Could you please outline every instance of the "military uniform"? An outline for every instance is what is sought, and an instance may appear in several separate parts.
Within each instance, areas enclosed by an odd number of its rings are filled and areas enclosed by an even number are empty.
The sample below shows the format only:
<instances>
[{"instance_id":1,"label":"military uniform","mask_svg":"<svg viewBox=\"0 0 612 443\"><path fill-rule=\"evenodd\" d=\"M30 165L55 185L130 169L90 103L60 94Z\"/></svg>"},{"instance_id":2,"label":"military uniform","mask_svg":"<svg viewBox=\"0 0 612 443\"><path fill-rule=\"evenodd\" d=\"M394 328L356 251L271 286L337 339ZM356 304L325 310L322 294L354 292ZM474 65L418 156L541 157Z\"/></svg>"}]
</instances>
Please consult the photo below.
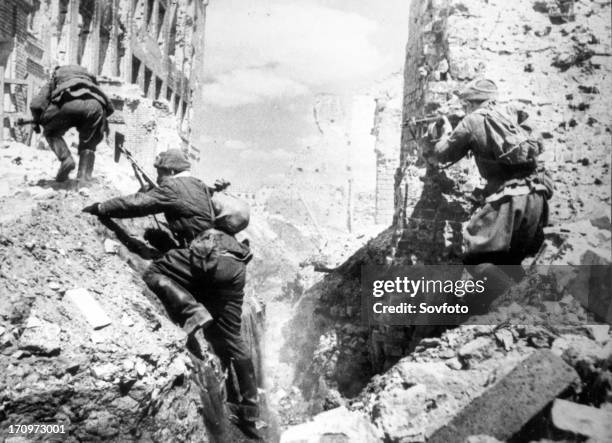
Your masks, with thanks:
<instances>
[{"instance_id":1,"label":"military uniform","mask_svg":"<svg viewBox=\"0 0 612 443\"><path fill-rule=\"evenodd\" d=\"M248 246L227 233L214 229L215 216L211 198L212 189L188 173L189 163L179 150L169 150L159 155L154 166L175 172L158 180L159 187L124 197L117 197L88 207L83 210L103 217L120 218L140 217L163 212L174 237L178 243L153 262L143 275L143 279L151 290L160 298L172 319L182 327L191 339L200 331L205 330L205 334L225 368L233 367L236 375L239 392L233 392L231 383L228 392L229 400L236 403L242 419L252 435L256 435L254 423L259 414L257 385L250 353L241 335L241 318L246 278L246 266L252 256Z\"/></svg>"},{"instance_id":2,"label":"military uniform","mask_svg":"<svg viewBox=\"0 0 612 443\"><path fill-rule=\"evenodd\" d=\"M112 114L113 108L110 101L98 85L96 78L80 66L70 65L56 68L50 81L46 83L37 95L33 98L30 108L35 121L43 127L43 133L52 149L62 164L56 177L56 181L65 181L75 165L69 150L62 136L71 128L75 127L79 134L78 152L80 158L78 176L85 181L91 179L95 157L96 146L103 140L104 134L107 129L107 117Z\"/></svg>"},{"instance_id":3,"label":"military uniform","mask_svg":"<svg viewBox=\"0 0 612 443\"><path fill-rule=\"evenodd\" d=\"M486 127L485 118L486 111L500 112L506 118L520 125L525 123L525 116L512 107L499 105L492 101L488 101L478 110L467 115L449 136L443 138L435 144L434 155L441 162L454 162L464 157L471 151L481 176L487 180L484 206L473 215L464 229L464 263L475 264L486 262L503 265L519 265L524 258L538 251L543 241L543 229L548 220L548 200L552 194L552 186L544 173L538 169L534 162L516 167L499 163L491 149L492 144L491 133Z\"/></svg>"},{"instance_id":4,"label":"military uniform","mask_svg":"<svg viewBox=\"0 0 612 443\"><path fill-rule=\"evenodd\" d=\"M143 276L146 283L155 291L159 276L168 277L195 297L182 310L169 312L188 334L203 323L207 316L205 308L215 320L207 334L218 336L225 346L219 346L219 356L234 359L242 359L250 357L240 334L240 319L246 279L246 265L251 257L250 249L231 236L221 231L213 231L219 250L216 267L204 270L193 262L194 240L202 233L214 228L214 216L210 204L210 189L200 180L182 173L164 179L158 187L146 192L140 192L129 196L113 198L99 204L99 215L113 218L128 218L145 216L151 214L164 213L170 229L180 246L169 250L160 258L154 261Z\"/></svg>"}]
</instances>

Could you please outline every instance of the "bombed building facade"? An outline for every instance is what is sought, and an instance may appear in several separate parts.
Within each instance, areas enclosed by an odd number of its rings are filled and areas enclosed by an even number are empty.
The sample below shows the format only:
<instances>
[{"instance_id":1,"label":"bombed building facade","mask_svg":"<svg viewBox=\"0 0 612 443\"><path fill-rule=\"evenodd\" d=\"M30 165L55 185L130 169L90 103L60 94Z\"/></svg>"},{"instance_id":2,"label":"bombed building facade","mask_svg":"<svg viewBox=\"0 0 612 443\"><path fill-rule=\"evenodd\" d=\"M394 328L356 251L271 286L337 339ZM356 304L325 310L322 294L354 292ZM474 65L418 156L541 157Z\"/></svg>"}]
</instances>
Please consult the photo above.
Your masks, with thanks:
<instances>
[{"instance_id":1,"label":"bombed building facade","mask_svg":"<svg viewBox=\"0 0 612 443\"><path fill-rule=\"evenodd\" d=\"M207 1L203 0L31 0L6 0L0 6L0 44L2 48L0 63L3 68L4 111L3 118L5 130L16 131L12 126L15 118L27 113L28 100L48 78L50 72L56 65L79 64L98 76L101 83L112 100L117 112L111 118L111 142L115 130L124 133L127 147L132 150L145 162L157 152L177 143L189 150L193 159L199 159L197 148L190 145L190 121L193 104L193 92L198 81L197 73L202 71L204 23Z\"/></svg>"}]
</instances>

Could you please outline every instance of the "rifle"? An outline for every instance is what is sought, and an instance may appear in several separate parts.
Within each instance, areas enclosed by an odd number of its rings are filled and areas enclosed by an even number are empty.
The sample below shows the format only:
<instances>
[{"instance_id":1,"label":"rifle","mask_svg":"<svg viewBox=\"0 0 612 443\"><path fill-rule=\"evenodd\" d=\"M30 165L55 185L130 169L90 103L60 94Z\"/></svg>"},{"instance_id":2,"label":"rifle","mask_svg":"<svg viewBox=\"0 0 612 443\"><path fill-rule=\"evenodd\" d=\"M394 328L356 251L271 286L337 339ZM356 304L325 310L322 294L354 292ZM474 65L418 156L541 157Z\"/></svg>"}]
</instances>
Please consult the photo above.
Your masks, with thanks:
<instances>
[{"instance_id":1,"label":"rifle","mask_svg":"<svg viewBox=\"0 0 612 443\"><path fill-rule=\"evenodd\" d=\"M39 124L37 120L33 118L29 119L25 119L20 117L14 123L18 126L33 125L33 131L37 133L40 133L40 128Z\"/></svg>"},{"instance_id":2,"label":"rifle","mask_svg":"<svg viewBox=\"0 0 612 443\"><path fill-rule=\"evenodd\" d=\"M21 126L32 124L32 125L36 125L38 124L35 119L29 119L19 118L15 121L16 125Z\"/></svg>"},{"instance_id":3,"label":"rifle","mask_svg":"<svg viewBox=\"0 0 612 443\"><path fill-rule=\"evenodd\" d=\"M420 142L420 139L417 135L415 129L419 124L436 122L435 128L439 131L443 124L442 115L429 115L424 117L416 118L412 117L404 121L404 125L408 130L412 138L421 154L425 152ZM404 176L409 164L409 159L407 158L403 165L397 168L395 175L395 184L397 186ZM461 119L457 114L452 114L448 116L452 126L455 127ZM443 166L438 166L438 169L446 169L456 163L456 161Z\"/></svg>"},{"instance_id":4,"label":"rifle","mask_svg":"<svg viewBox=\"0 0 612 443\"><path fill-rule=\"evenodd\" d=\"M130 151L124 147L125 140L125 136L119 132L115 132L115 140L114 161L118 163L123 153L130 163L133 169L134 173L142 188L146 188L145 183L153 187L157 187L157 184L155 182L144 170L137 162L134 158Z\"/></svg>"},{"instance_id":5,"label":"rifle","mask_svg":"<svg viewBox=\"0 0 612 443\"><path fill-rule=\"evenodd\" d=\"M145 183L153 188L157 188L157 184L144 170L137 162L132 155L131 152L124 147L125 137L121 132L115 132L114 155L114 162L119 163L122 152L131 164L135 175L143 190L146 186ZM161 231L161 227L160 223L155 215L152 215L158 227Z\"/></svg>"}]
</instances>

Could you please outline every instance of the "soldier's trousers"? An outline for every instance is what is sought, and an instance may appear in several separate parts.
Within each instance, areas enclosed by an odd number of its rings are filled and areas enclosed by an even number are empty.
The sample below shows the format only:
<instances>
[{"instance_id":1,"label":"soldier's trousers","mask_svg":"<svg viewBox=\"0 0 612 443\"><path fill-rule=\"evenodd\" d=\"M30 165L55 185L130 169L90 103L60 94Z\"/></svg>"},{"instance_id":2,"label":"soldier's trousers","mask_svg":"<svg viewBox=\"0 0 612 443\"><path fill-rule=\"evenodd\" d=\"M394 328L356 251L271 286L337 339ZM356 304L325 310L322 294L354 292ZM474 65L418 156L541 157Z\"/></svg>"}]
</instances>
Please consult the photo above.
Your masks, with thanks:
<instances>
[{"instance_id":1,"label":"soldier's trousers","mask_svg":"<svg viewBox=\"0 0 612 443\"><path fill-rule=\"evenodd\" d=\"M198 269L193 269L190 260L190 251L186 249L172 249L159 259L153 262L143 276L145 282L153 278L157 273L170 278L194 296L195 300L203 305L210 313L215 321L206 331L206 336L213 347L215 352L224 364L228 364L232 360L243 360L251 357L241 335L241 318L246 278L246 264L228 255L219 256L217 267L207 273L204 277L199 277Z\"/></svg>"},{"instance_id":2,"label":"soldier's trousers","mask_svg":"<svg viewBox=\"0 0 612 443\"><path fill-rule=\"evenodd\" d=\"M464 243L464 264L469 265L475 265L481 263L491 263L497 265L520 265L523 259L538 252L544 240L543 229L548 221L548 203L546 197L542 194L533 192L529 194L505 197L494 203L488 203L474 214L465 227L463 235Z\"/></svg>"},{"instance_id":3,"label":"soldier's trousers","mask_svg":"<svg viewBox=\"0 0 612 443\"><path fill-rule=\"evenodd\" d=\"M95 150L97 145L103 140L107 124L106 119L106 113L104 108L98 100L91 98L84 98L80 99L72 99L64 101L58 104L52 103L48 106L41 118L41 122L44 130L43 134L47 137L62 137L70 128L75 127L79 134L79 143L78 147L79 153L84 150Z\"/></svg>"}]
</instances>

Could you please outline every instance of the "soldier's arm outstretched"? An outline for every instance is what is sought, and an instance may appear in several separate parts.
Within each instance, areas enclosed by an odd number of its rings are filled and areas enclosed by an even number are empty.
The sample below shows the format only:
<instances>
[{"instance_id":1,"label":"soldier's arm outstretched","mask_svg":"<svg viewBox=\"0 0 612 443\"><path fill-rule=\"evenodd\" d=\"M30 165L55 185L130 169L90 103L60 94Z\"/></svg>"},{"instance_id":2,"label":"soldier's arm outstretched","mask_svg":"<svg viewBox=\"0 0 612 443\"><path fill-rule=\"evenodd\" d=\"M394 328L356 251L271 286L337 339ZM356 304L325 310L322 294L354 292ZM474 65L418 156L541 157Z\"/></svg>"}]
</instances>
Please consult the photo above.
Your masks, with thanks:
<instances>
[{"instance_id":1,"label":"soldier's arm outstretched","mask_svg":"<svg viewBox=\"0 0 612 443\"><path fill-rule=\"evenodd\" d=\"M169 186L161 186L145 192L140 192L130 195L113 198L100 203L96 203L83 209L84 212L115 218L128 218L141 217L164 212L169 209L175 204L174 192Z\"/></svg>"}]
</instances>

